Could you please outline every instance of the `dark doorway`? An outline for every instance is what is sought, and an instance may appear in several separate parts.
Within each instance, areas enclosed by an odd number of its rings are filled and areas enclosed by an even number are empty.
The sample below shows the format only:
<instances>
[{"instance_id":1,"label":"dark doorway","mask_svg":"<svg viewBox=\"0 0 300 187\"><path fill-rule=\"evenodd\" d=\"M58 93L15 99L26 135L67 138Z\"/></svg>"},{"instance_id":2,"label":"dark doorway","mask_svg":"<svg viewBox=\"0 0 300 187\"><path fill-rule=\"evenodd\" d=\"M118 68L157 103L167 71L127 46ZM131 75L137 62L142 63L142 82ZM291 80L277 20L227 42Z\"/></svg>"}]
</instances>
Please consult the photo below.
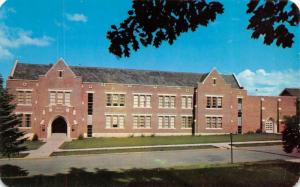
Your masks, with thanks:
<instances>
[{"instance_id":1,"label":"dark doorway","mask_svg":"<svg viewBox=\"0 0 300 187\"><path fill-rule=\"evenodd\" d=\"M63 117L59 117L55 119L52 124L52 133L63 133L67 134L67 124L64 118Z\"/></svg>"}]
</instances>

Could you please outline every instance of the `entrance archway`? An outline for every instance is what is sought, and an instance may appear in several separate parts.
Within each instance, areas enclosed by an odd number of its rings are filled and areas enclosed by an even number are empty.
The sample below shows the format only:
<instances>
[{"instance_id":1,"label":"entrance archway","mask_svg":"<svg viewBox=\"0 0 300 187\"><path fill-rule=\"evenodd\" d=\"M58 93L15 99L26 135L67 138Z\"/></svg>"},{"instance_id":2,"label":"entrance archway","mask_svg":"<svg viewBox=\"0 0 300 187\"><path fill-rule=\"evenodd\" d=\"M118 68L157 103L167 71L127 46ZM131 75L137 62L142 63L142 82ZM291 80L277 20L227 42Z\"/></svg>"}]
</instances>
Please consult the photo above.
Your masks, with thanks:
<instances>
[{"instance_id":1,"label":"entrance archway","mask_svg":"<svg viewBox=\"0 0 300 187\"><path fill-rule=\"evenodd\" d=\"M63 117L60 116L56 118L52 123L51 128L52 126L51 132L54 133L62 133L67 134L67 123Z\"/></svg>"}]
</instances>

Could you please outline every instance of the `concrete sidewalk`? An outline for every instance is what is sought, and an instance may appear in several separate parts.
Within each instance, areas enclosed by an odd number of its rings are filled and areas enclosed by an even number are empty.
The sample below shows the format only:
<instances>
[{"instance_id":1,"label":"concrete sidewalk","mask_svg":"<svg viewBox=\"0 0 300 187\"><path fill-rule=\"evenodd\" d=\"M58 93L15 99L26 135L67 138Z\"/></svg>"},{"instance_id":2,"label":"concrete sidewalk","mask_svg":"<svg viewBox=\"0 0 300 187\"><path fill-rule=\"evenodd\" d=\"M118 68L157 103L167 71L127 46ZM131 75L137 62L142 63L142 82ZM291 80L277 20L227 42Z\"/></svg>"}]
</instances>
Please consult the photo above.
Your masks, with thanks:
<instances>
[{"instance_id":1,"label":"concrete sidewalk","mask_svg":"<svg viewBox=\"0 0 300 187\"><path fill-rule=\"evenodd\" d=\"M113 147L109 147L93 148L75 149L57 149L56 152L60 152L77 151L82 151L101 150L116 150L133 149L137 149L156 148L160 148L179 147L190 147L205 146L209 145L213 146L217 148L221 148L228 149L230 148L230 142L224 142L222 143L210 143L192 144L185 144L167 145L161 145L143 146L131 146ZM238 142L233 142L233 144L242 144L261 143L274 143L283 142L280 140L274 140L270 141L256 141Z\"/></svg>"},{"instance_id":2,"label":"concrete sidewalk","mask_svg":"<svg viewBox=\"0 0 300 187\"><path fill-rule=\"evenodd\" d=\"M56 133L58 134L53 133L51 137L47 140L47 142L38 149L30 151L29 150L29 155L25 158L36 158L49 157L51 153L57 150L64 142L68 140L67 136L65 134L61 133Z\"/></svg>"}]
</instances>

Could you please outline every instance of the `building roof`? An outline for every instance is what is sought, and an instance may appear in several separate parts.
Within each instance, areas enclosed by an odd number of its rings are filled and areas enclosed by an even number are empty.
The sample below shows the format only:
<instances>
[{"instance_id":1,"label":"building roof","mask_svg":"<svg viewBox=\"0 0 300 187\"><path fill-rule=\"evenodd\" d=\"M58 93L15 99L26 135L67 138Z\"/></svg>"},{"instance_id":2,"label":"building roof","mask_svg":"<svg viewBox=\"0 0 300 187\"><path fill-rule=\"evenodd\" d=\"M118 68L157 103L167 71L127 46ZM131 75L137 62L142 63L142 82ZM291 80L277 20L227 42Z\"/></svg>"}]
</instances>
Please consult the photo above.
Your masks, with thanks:
<instances>
[{"instance_id":1,"label":"building roof","mask_svg":"<svg viewBox=\"0 0 300 187\"><path fill-rule=\"evenodd\" d=\"M298 97L296 98L300 100L300 88L285 88L280 94L280 96L293 96Z\"/></svg>"},{"instance_id":2,"label":"building roof","mask_svg":"<svg viewBox=\"0 0 300 187\"><path fill-rule=\"evenodd\" d=\"M121 69L109 68L89 67L69 66L74 73L78 76L82 77L83 82L94 82L109 83L132 84L155 85L178 86L196 86L198 82L202 82L206 77L209 73L193 73L175 72L157 71L143 70ZM13 72L13 74L9 79L13 79L37 80L40 75L45 75L48 71L53 65L51 64L47 65L43 64L35 64L17 63ZM224 79L226 83L231 85L231 87L236 88L241 88L234 75L221 75Z\"/></svg>"}]
</instances>

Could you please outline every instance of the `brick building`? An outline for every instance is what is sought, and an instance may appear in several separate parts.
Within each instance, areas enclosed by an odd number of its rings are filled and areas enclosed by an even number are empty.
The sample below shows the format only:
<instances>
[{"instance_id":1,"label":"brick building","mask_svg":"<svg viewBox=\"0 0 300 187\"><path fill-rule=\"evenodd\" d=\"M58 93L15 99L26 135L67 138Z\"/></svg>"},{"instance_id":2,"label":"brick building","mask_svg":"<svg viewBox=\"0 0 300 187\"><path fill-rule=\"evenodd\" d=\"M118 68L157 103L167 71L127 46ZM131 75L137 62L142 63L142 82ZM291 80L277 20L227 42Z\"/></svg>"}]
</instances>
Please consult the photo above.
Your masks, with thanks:
<instances>
[{"instance_id":1,"label":"brick building","mask_svg":"<svg viewBox=\"0 0 300 187\"><path fill-rule=\"evenodd\" d=\"M26 64L16 62L7 81L7 87L16 97L15 101L17 104L16 113L21 115L23 123L21 129L27 131L29 135L37 134L39 138L44 139L49 138L52 133L64 133L71 138L76 138L82 134L88 137L123 136L138 135L175 135L241 133L254 132L259 129L268 133L277 133L282 131L284 125L282 120L285 115L296 115L296 96L249 96L246 91L239 83L235 76L219 74L215 69L208 73L201 74L197 73L186 73L155 71L133 70L102 68L68 66L62 59L53 65Z\"/></svg>"}]
</instances>

